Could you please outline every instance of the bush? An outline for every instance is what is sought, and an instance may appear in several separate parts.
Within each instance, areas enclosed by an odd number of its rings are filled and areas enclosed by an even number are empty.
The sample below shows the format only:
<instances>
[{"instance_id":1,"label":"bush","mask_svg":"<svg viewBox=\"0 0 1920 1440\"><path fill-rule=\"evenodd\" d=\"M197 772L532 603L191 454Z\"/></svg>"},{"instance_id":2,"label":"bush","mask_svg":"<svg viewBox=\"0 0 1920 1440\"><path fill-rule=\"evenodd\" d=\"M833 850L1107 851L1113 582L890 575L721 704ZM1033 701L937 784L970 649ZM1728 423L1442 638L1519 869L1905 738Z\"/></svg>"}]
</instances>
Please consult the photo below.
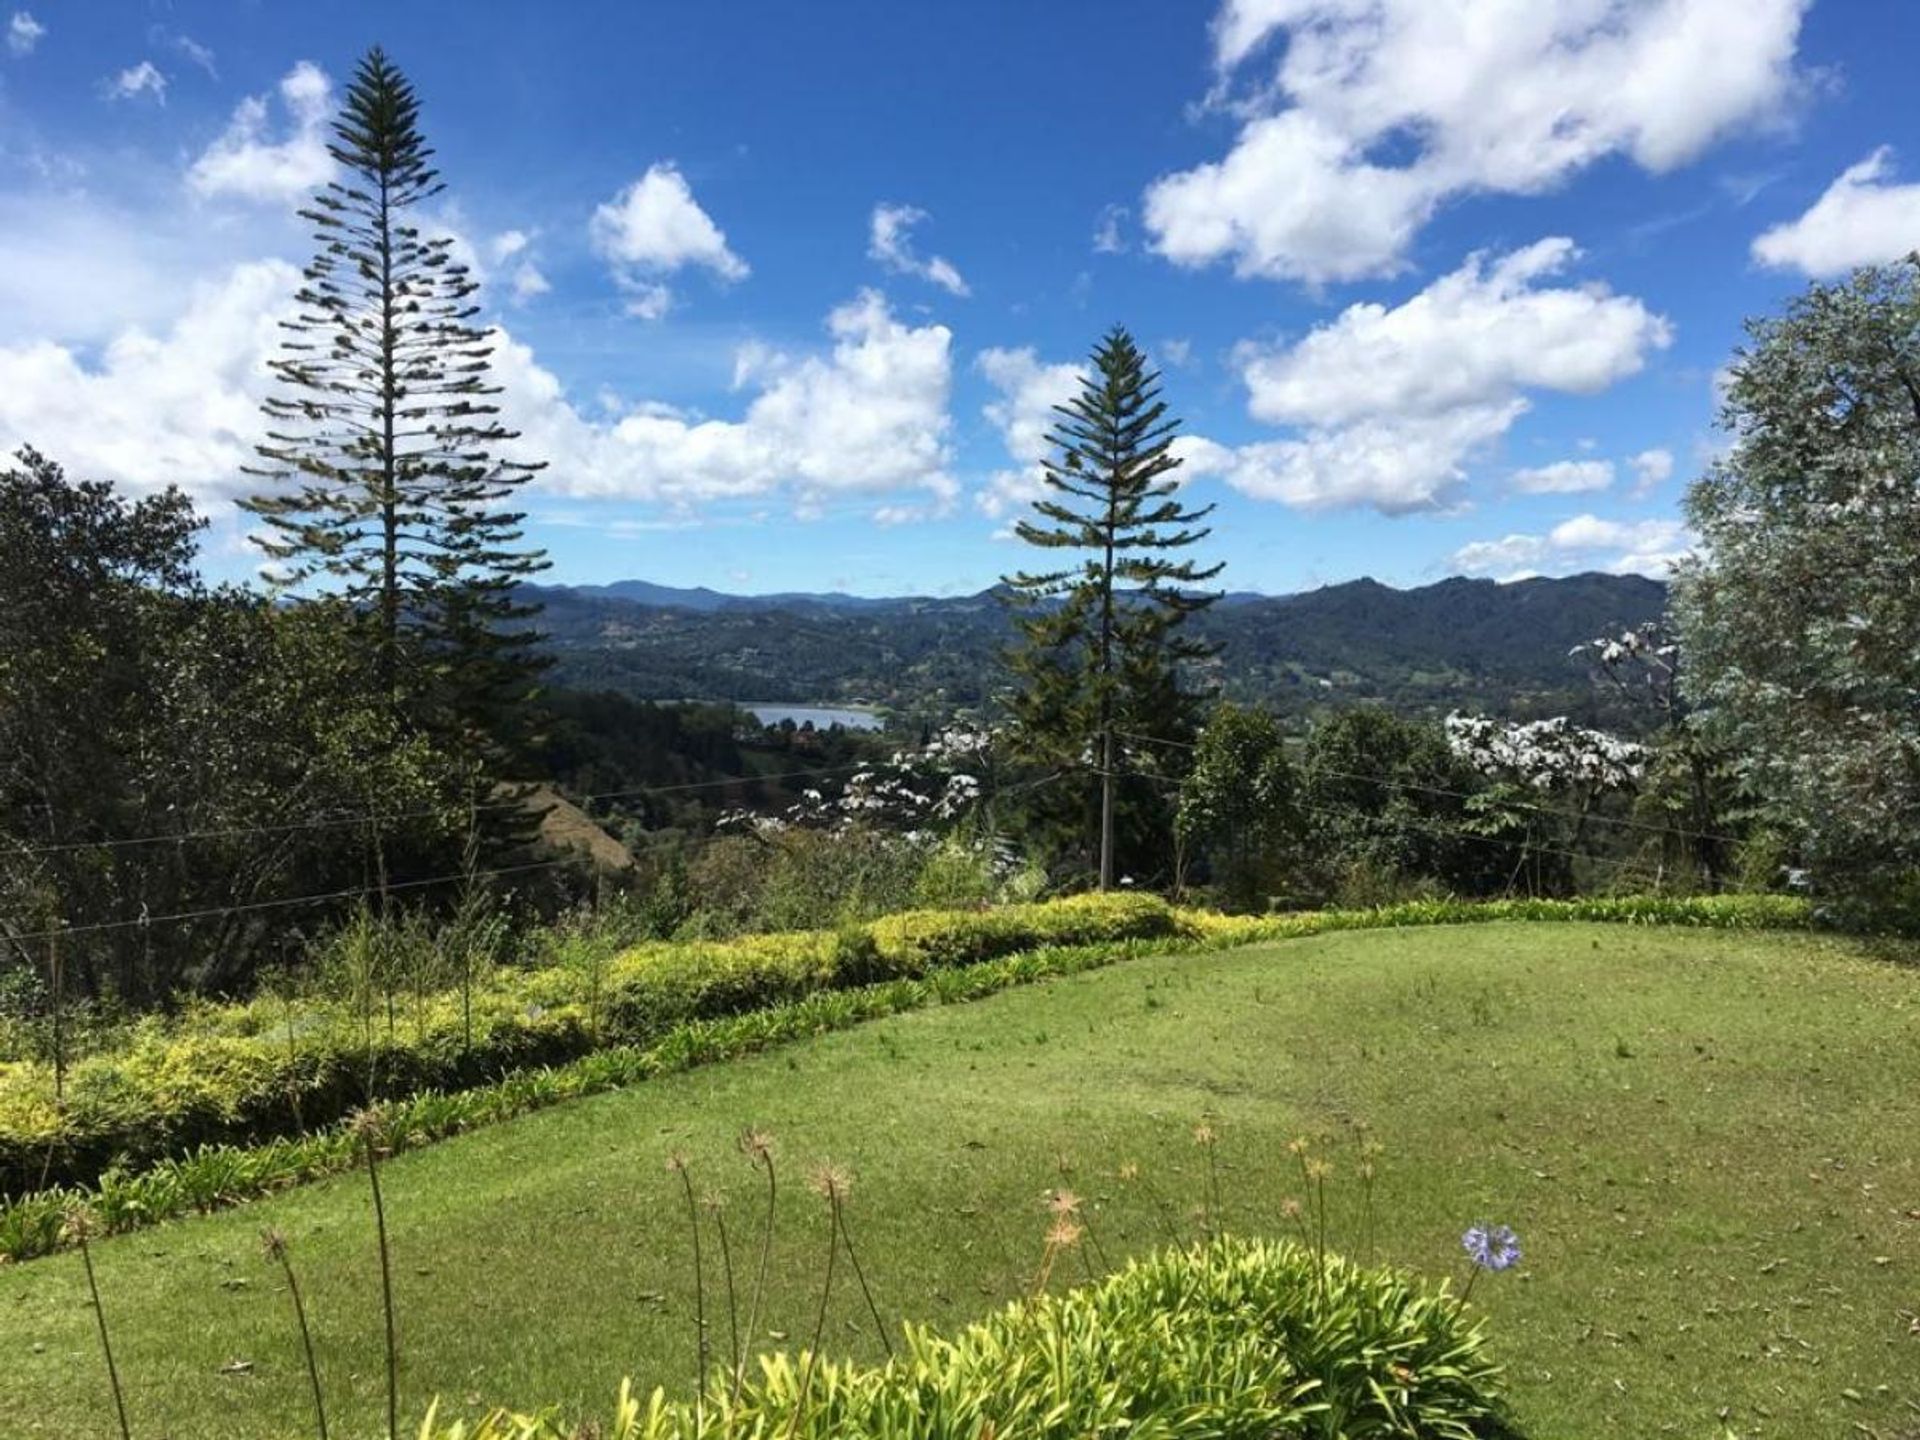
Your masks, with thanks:
<instances>
[{"instance_id":1,"label":"bush","mask_svg":"<svg viewBox=\"0 0 1920 1440\"><path fill-rule=\"evenodd\" d=\"M645 1404L625 1385L606 1440L673 1440L713 1433L847 1440L975 1440L986 1433L1028 1438L1145 1435L1175 1440L1223 1437L1464 1440L1513 1434L1502 1416L1498 1368L1485 1355L1483 1333L1448 1293L1391 1270L1362 1268L1333 1256L1322 1267L1311 1252L1291 1243L1227 1238L1139 1261L1095 1286L1016 1303L949 1339L909 1325L900 1356L880 1368L820 1361L808 1372L804 1356L774 1355L735 1405L721 1376L709 1390L703 1424L690 1403L668 1403L659 1391ZM554 1417L495 1413L473 1427L427 1419L421 1440L566 1440L583 1432Z\"/></svg>"},{"instance_id":2,"label":"bush","mask_svg":"<svg viewBox=\"0 0 1920 1440\"><path fill-rule=\"evenodd\" d=\"M974 963L1026 949L1173 935L1173 911L1152 896L1095 896L976 912L916 911L841 930L753 935L730 941L652 942L623 950L602 930L570 926L554 932L537 969L494 969L476 980L469 1001L457 991L395 993L376 973L392 947L375 932L352 931L343 942L342 991L336 999L260 999L247 1004L202 1007L174 1028L140 1027L127 1048L81 1060L69 1069L64 1104L56 1104L49 1067L17 1063L0 1072L0 1196L93 1179L114 1164L137 1168L206 1144L260 1141L325 1125L374 1100L486 1084L513 1070L561 1063L606 1046L647 1044L682 1023L761 1010L820 992Z\"/></svg>"}]
</instances>

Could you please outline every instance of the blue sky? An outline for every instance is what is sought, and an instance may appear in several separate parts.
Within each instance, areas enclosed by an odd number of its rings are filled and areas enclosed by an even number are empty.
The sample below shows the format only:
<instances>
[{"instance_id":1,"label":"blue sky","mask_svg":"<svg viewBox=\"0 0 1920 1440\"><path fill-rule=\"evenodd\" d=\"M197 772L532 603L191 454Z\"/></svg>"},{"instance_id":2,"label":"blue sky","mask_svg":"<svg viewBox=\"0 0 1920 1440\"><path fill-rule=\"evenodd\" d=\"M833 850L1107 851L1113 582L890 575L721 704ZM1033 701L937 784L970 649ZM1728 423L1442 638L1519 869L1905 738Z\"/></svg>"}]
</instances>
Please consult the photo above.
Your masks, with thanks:
<instances>
[{"instance_id":1,"label":"blue sky","mask_svg":"<svg viewBox=\"0 0 1920 1440\"><path fill-rule=\"evenodd\" d=\"M1813 277L1902 256L1920 241L1919 150L1908 60L1920 43L1920 6L1889 0L1232 0L1220 3L576 5L0 3L0 446L32 442L81 474L189 488L211 516L208 569L240 577L255 564L234 509L277 328L309 244L293 210L328 171L321 143L333 99L365 46L382 43L415 82L448 189L430 216L483 274L509 412L548 469L526 502L560 581L652 580L736 590L973 591L1025 561L1005 530L1029 496L1045 415L1100 332L1124 322L1155 355L1185 430L1191 498L1218 504L1212 548L1234 588L1283 592L1367 574L1403 586L1441 577L1660 568L1687 544L1676 502L1714 448L1714 384L1747 315L1772 309Z\"/></svg>"}]
</instances>

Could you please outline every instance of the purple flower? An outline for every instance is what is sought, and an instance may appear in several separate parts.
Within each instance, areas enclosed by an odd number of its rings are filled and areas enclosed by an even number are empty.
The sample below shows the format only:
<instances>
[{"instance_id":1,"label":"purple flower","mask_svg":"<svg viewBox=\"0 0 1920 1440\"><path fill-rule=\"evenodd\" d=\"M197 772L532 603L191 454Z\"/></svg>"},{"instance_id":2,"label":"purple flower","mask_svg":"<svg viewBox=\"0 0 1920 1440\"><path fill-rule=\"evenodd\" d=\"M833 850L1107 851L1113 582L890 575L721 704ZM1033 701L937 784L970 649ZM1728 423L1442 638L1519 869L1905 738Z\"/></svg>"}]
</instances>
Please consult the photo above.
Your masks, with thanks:
<instances>
[{"instance_id":1,"label":"purple flower","mask_svg":"<svg viewBox=\"0 0 1920 1440\"><path fill-rule=\"evenodd\" d=\"M1516 1264L1522 1257L1522 1251L1517 1235L1509 1226L1474 1224L1462 1236L1462 1245L1475 1266L1492 1271L1502 1271Z\"/></svg>"}]
</instances>

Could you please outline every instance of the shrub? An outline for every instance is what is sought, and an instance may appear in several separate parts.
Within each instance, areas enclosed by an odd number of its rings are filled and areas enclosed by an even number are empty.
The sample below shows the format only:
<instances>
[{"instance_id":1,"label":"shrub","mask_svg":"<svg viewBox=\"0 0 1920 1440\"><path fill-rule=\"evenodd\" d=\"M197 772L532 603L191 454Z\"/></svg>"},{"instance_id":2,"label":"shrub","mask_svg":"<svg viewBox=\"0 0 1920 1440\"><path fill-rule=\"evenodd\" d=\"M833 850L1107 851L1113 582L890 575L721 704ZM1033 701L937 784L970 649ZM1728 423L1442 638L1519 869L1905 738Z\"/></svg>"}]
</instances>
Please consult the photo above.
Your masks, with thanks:
<instances>
[{"instance_id":1,"label":"shrub","mask_svg":"<svg viewBox=\"0 0 1920 1440\"><path fill-rule=\"evenodd\" d=\"M1430 1289L1398 1271L1363 1268L1286 1242L1228 1239L1150 1257L1091 1287L1015 1303L950 1339L908 1325L902 1353L883 1367L817 1362L803 1393L804 1358L780 1354L764 1359L761 1377L732 1402L723 1379L714 1381L705 1403L704 1426L694 1407L655 1395L644 1403L625 1385L606 1440L681 1440L704 1433L870 1440L975 1440L984 1434L1030 1437L1149 1435L1174 1440L1228 1437L1467 1440L1510 1434L1501 1409L1498 1368L1485 1355L1483 1332L1444 1288ZM471 1426L428 1418L421 1440L564 1440L582 1433L556 1417L496 1413Z\"/></svg>"},{"instance_id":2,"label":"shrub","mask_svg":"<svg viewBox=\"0 0 1920 1440\"><path fill-rule=\"evenodd\" d=\"M472 993L410 991L396 1002L379 969L392 947L373 930L358 927L342 941L337 995L295 1004L268 996L243 1005L202 1007L173 1029L143 1026L120 1052L92 1056L70 1067L64 1106L55 1104L48 1067L17 1063L0 1072L0 1196L92 1179L116 1163L136 1168L209 1144L260 1141L325 1125L363 1105L435 1089L459 1089L490 1082L516 1069L562 1063L604 1046L645 1044L686 1022L736 1015L802 999L809 994L979 962L1025 949L1172 935L1173 911L1152 896L1095 896L976 912L917 911L838 931L789 932L692 943L650 942L616 953L607 934L575 926L556 931L536 969L494 969L477 978Z\"/></svg>"}]
</instances>

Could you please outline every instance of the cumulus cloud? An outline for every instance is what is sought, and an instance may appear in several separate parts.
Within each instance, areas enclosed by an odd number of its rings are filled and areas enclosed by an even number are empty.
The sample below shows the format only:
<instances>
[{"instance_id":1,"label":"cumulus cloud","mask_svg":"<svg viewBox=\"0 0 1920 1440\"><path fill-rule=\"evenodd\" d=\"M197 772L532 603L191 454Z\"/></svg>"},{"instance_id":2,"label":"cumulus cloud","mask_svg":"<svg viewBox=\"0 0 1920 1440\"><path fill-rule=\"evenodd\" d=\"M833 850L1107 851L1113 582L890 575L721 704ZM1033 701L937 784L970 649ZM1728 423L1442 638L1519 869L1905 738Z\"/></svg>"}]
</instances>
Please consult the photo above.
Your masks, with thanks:
<instances>
[{"instance_id":1,"label":"cumulus cloud","mask_svg":"<svg viewBox=\"0 0 1920 1440\"><path fill-rule=\"evenodd\" d=\"M943 327L903 325L870 290L829 315L830 349L800 355L757 347L741 366L741 387L752 392L737 419L709 419L652 403L577 406L527 345L502 328L490 332L504 420L523 433L515 452L552 462L536 484L545 492L573 497L650 501L685 512L711 501L785 497L798 513L815 513L830 499L854 499L892 507L882 519L893 522L948 513L959 492L948 468L951 334ZM197 285L170 326L125 328L95 353L43 340L0 347L0 451L33 443L81 475L111 479L138 488L177 483L212 513L256 484L242 473L264 431L258 405L273 383L267 363L278 351L300 277L290 264L270 261L237 265L220 281Z\"/></svg>"},{"instance_id":2,"label":"cumulus cloud","mask_svg":"<svg viewBox=\"0 0 1920 1440\"><path fill-rule=\"evenodd\" d=\"M1629 464L1635 475L1635 484L1631 493L1634 498L1643 498L1672 476L1675 466L1675 459L1671 452L1663 448L1653 448L1641 452L1631 457Z\"/></svg>"},{"instance_id":3,"label":"cumulus cloud","mask_svg":"<svg viewBox=\"0 0 1920 1440\"><path fill-rule=\"evenodd\" d=\"M932 514L950 503L959 488L947 471L952 334L942 325L908 326L896 319L879 293L867 290L829 315L830 352L796 356L758 346L743 347L735 368L738 386L754 393L738 419L702 419L643 403L606 418L589 418L567 399L557 378L537 363L528 347L503 335L495 360L507 419L523 433L526 451L550 460L542 487L578 498L603 497L687 504L785 494L803 511L836 496L886 497L914 491L931 498Z\"/></svg>"},{"instance_id":4,"label":"cumulus cloud","mask_svg":"<svg viewBox=\"0 0 1920 1440\"><path fill-rule=\"evenodd\" d=\"M968 297L970 289L956 267L945 258L937 255L922 260L912 246L911 229L931 218L925 211L911 205L883 203L875 206L871 216L868 254L890 271L918 276L958 297Z\"/></svg>"},{"instance_id":5,"label":"cumulus cloud","mask_svg":"<svg viewBox=\"0 0 1920 1440\"><path fill-rule=\"evenodd\" d=\"M144 96L152 98L155 103L164 105L168 79L150 60L142 60L137 64L122 70L102 83L102 92L107 99L117 101L138 99Z\"/></svg>"},{"instance_id":6,"label":"cumulus cloud","mask_svg":"<svg viewBox=\"0 0 1920 1440\"><path fill-rule=\"evenodd\" d=\"M1565 494L1594 492L1610 489L1615 477L1615 468L1612 462L1604 460L1564 460L1537 467L1522 468L1512 475L1512 486L1516 491L1528 494Z\"/></svg>"},{"instance_id":7,"label":"cumulus cloud","mask_svg":"<svg viewBox=\"0 0 1920 1440\"><path fill-rule=\"evenodd\" d=\"M1545 285L1578 256L1571 240L1551 237L1501 257L1475 256L1396 307L1357 303L1291 346L1243 346L1238 357L1253 418L1296 430L1292 437L1238 447L1212 446L1193 455L1194 468L1221 475L1245 493L1309 509L1367 505L1390 514L1445 506L1465 481L1467 459L1502 436L1529 407L1528 391L1593 394L1641 370L1649 354L1671 343L1671 326L1635 298L1614 295L1600 285Z\"/></svg>"},{"instance_id":8,"label":"cumulus cloud","mask_svg":"<svg viewBox=\"0 0 1920 1440\"><path fill-rule=\"evenodd\" d=\"M736 282L750 275L750 267L729 247L725 234L696 201L688 183L672 160L657 162L610 201L597 207L588 230L595 251L611 263L616 281L629 294L628 312L645 319L658 319L670 309L674 297L664 278L688 267L705 268L724 282Z\"/></svg>"},{"instance_id":9,"label":"cumulus cloud","mask_svg":"<svg viewBox=\"0 0 1920 1440\"><path fill-rule=\"evenodd\" d=\"M1568 519L1544 534L1513 533L1498 539L1471 542L1453 553L1452 562L1462 573L1514 580L1538 574L1562 574L1594 569L1662 576L1691 549L1692 537L1683 522L1666 519L1611 520L1588 513Z\"/></svg>"},{"instance_id":10,"label":"cumulus cloud","mask_svg":"<svg viewBox=\"0 0 1920 1440\"><path fill-rule=\"evenodd\" d=\"M266 363L283 338L278 323L292 313L299 272L281 261L240 264L220 282L195 285L179 318L162 334L139 326L122 330L90 361L66 346L44 341L0 348L0 451L30 443L64 463L77 476L108 479L137 488L178 485L210 510L251 488L240 467L250 462L262 429L258 407L270 381Z\"/></svg>"},{"instance_id":11,"label":"cumulus cloud","mask_svg":"<svg viewBox=\"0 0 1920 1440\"><path fill-rule=\"evenodd\" d=\"M30 55L46 32L46 27L35 19L31 12L19 11L11 16L6 32L6 47L13 57L24 57Z\"/></svg>"},{"instance_id":12,"label":"cumulus cloud","mask_svg":"<svg viewBox=\"0 0 1920 1440\"><path fill-rule=\"evenodd\" d=\"M327 150L326 126L333 107L330 79L315 63L301 60L279 81L277 92L284 120L275 139L268 96L248 96L236 108L227 128L192 165L186 178L191 189L203 196L226 196L257 203L285 205L308 197L334 176L335 164Z\"/></svg>"},{"instance_id":13,"label":"cumulus cloud","mask_svg":"<svg viewBox=\"0 0 1920 1440\"><path fill-rule=\"evenodd\" d=\"M1045 492L1040 461L1048 454L1047 435L1058 418L1053 408L1070 400L1078 391L1086 372L1080 364L1043 362L1032 347L986 349L977 357L976 366L997 396L982 409L986 418L998 431L1012 465L992 473L975 496L976 504L988 517L998 519L1025 508Z\"/></svg>"},{"instance_id":14,"label":"cumulus cloud","mask_svg":"<svg viewBox=\"0 0 1920 1440\"><path fill-rule=\"evenodd\" d=\"M524 305L551 290L551 284L531 256L532 236L520 229L511 229L495 235L486 245L486 254L491 265L505 268L509 292L515 305Z\"/></svg>"},{"instance_id":15,"label":"cumulus cloud","mask_svg":"<svg viewBox=\"0 0 1920 1440\"><path fill-rule=\"evenodd\" d=\"M1159 178L1147 190L1142 211L1154 250L1190 267L1229 260L1239 275L1327 283L1395 272L1418 229L1450 198L1478 192L1539 194L1605 157L1622 154L1653 173L1675 169L1730 132L1778 118L1801 86L1793 64L1805 0L1257 0L1226 0L1214 25L1218 101L1255 57L1279 49L1271 74L1236 104L1243 126L1225 157Z\"/></svg>"},{"instance_id":16,"label":"cumulus cloud","mask_svg":"<svg viewBox=\"0 0 1920 1440\"><path fill-rule=\"evenodd\" d=\"M1130 212L1126 206L1110 203L1103 208L1097 218L1093 239L1093 248L1096 253L1115 254L1124 252L1127 247L1122 228L1130 218Z\"/></svg>"},{"instance_id":17,"label":"cumulus cloud","mask_svg":"<svg viewBox=\"0 0 1920 1440\"><path fill-rule=\"evenodd\" d=\"M1768 229L1751 243L1754 260L1771 268L1796 269L1812 277L1834 276L1860 266L1888 263L1903 258L1920 246L1920 183L1895 184L1892 147L1882 146L1862 161L1846 169L1810 209L1796 219Z\"/></svg>"}]
</instances>

